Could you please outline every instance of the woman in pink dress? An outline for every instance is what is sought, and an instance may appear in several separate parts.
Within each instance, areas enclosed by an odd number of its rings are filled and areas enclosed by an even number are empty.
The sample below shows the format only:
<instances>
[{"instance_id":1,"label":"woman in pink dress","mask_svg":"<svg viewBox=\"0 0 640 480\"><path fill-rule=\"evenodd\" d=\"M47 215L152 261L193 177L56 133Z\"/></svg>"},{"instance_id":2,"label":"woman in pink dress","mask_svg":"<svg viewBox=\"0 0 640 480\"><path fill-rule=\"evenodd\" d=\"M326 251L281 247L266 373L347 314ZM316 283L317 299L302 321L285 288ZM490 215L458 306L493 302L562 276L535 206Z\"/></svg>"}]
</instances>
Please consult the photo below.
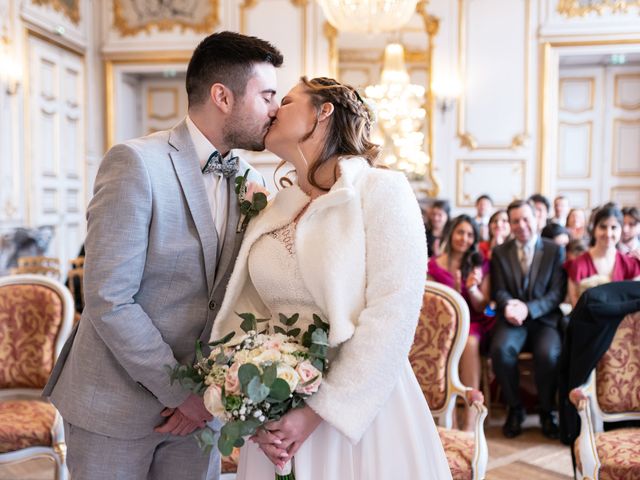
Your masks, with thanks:
<instances>
[{"instance_id":1,"label":"woman in pink dress","mask_svg":"<svg viewBox=\"0 0 640 480\"><path fill-rule=\"evenodd\" d=\"M620 253L616 247L621 237L623 218L621 211L614 205L608 204L598 210L594 217L594 227L592 239L592 246L583 254L571 261L567 262L565 267L568 275L568 291L571 304L575 306L580 295L587 289L600 284L615 281L630 280L640 276L640 260Z\"/></svg>"},{"instance_id":2,"label":"woman in pink dress","mask_svg":"<svg viewBox=\"0 0 640 480\"><path fill-rule=\"evenodd\" d=\"M487 335L490 327L483 313L489 299L489 263L477 250L479 235L477 226L470 216L462 214L454 219L449 230L443 246L442 252L439 256L430 258L428 265L428 275L429 279L453 288L461 294L469 306L470 316L470 330L468 339L460 361L460 377L463 384L478 390L480 386L480 345ZM472 409L467 407L463 430L472 431L474 423L474 413Z\"/></svg>"}]
</instances>

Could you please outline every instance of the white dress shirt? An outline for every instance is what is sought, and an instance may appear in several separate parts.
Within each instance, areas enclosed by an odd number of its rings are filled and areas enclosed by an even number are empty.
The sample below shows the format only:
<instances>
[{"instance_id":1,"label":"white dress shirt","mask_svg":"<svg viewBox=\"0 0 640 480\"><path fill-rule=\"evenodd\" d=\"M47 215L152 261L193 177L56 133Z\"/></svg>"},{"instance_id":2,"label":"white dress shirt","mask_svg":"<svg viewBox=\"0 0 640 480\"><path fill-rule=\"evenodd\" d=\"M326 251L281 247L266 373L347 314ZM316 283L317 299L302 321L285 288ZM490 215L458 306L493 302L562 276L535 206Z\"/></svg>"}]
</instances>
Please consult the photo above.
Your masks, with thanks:
<instances>
[{"instance_id":1,"label":"white dress shirt","mask_svg":"<svg viewBox=\"0 0 640 480\"><path fill-rule=\"evenodd\" d=\"M228 182L223 176L215 173L202 175L210 207L218 238L218 256L220 253L223 245L226 228L228 209ZM203 169L208 159L216 148L204 135L187 115L186 120L186 124L200 162L201 169ZM232 154L231 150L228 155Z\"/></svg>"}]
</instances>

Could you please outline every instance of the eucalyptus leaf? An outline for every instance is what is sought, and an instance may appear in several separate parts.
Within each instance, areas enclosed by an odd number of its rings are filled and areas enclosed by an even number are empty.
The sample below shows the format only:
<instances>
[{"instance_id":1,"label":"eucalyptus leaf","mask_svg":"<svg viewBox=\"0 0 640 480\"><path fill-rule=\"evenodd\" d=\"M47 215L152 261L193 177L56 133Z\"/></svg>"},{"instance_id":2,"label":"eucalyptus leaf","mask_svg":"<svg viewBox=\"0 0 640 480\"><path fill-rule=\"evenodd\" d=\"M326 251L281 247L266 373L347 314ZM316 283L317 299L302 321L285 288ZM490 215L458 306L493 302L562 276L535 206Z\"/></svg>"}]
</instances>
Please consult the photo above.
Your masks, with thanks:
<instances>
[{"instance_id":1,"label":"eucalyptus leaf","mask_svg":"<svg viewBox=\"0 0 640 480\"><path fill-rule=\"evenodd\" d=\"M263 384L270 388L273 383L277 377L277 366L274 362L273 364L269 365L264 368L262 376L262 380Z\"/></svg>"},{"instance_id":2,"label":"eucalyptus leaf","mask_svg":"<svg viewBox=\"0 0 640 480\"><path fill-rule=\"evenodd\" d=\"M324 322L317 314L313 314L313 317L314 325L319 328L323 329L327 331L329 330L330 326L329 324Z\"/></svg>"},{"instance_id":3,"label":"eucalyptus leaf","mask_svg":"<svg viewBox=\"0 0 640 480\"><path fill-rule=\"evenodd\" d=\"M263 401L270 393L270 389L261 382L259 375L251 379L247 386L246 390L247 394L253 403L257 404Z\"/></svg>"},{"instance_id":4,"label":"eucalyptus leaf","mask_svg":"<svg viewBox=\"0 0 640 480\"><path fill-rule=\"evenodd\" d=\"M226 335L221 339L211 342L208 344L211 348L212 347L222 344L225 344L235 336L235 332L230 332L230 333Z\"/></svg>"},{"instance_id":5,"label":"eucalyptus leaf","mask_svg":"<svg viewBox=\"0 0 640 480\"><path fill-rule=\"evenodd\" d=\"M254 418L250 418L240 423L240 433L242 437L249 435L253 435L256 431L258 427L262 424L258 419Z\"/></svg>"},{"instance_id":6,"label":"eucalyptus leaf","mask_svg":"<svg viewBox=\"0 0 640 480\"><path fill-rule=\"evenodd\" d=\"M254 377L259 379L260 375L259 369L254 365L250 363L246 363L241 366L238 371L238 377L240 381L242 391L247 395L247 386Z\"/></svg>"},{"instance_id":7,"label":"eucalyptus leaf","mask_svg":"<svg viewBox=\"0 0 640 480\"><path fill-rule=\"evenodd\" d=\"M288 336L296 338L294 337L296 337L300 334L301 330L300 328L296 328L289 330L287 333Z\"/></svg>"},{"instance_id":8,"label":"eucalyptus leaf","mask_svg":"<svg viewBox=\"0 0 640 480\"><path fill-rule=\"evenodd\" d=\"M260 192L256 192L253 197L253 208L259 211L260 210L264 209L267 205L267 197L264 193Z\"/></svg>"},{"instance_id":9,"label":"eucalyptus leaf","mask_svg":"<svg viewBox=\"0 0 640 480\"><path fill-rule=\"evenodd\" d=\"M253 331L257 330L257 324L256 319L254 314L248 313L242 313L237 315L243 319L243 320L240 326L242 330L246 333L253 330Z\"/></svg>"},{"instance_id":10,"label":"eucalyptus leaf","mask_svg":"<svg viewBox=\"0 0 640 480\"><path fill-rule=\"evenodd\" d=\"M282 401L287 399L291 393L291 391L288 383L282 379L278 378L272 383L270 389L269 396L274 399L278 401Z\"/></svg>"},{"instance_id":11,"label":"eucalyptus leaf","mask_svg":"<svg viewBox=\"0 0 640 480\"><path fill-rule=\"evenodd\" d=\"M281 327L277 326L274 326L274 330L276 333L280 333L284 335L288 334L287 333L286 330Z\"/></svg>"}]
</instances>

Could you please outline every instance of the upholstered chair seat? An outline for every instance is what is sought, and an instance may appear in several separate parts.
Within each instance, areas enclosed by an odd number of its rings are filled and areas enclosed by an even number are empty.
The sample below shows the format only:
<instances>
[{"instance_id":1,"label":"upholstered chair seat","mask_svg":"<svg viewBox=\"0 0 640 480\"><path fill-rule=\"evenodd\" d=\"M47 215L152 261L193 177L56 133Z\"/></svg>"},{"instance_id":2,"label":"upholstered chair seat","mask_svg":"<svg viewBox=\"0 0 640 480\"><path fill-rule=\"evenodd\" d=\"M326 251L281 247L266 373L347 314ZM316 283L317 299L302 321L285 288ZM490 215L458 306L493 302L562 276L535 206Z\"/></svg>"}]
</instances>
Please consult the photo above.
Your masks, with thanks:
<instances>
[{"instance_id":1,"label":"upholstered chair seat","mask_svg":"<svg viewBox=\"0 0 640 480\"><path fill-rule=\"evenodd\" d=\"M0 454L37 446L48 447L53 445L52 432L56 418L56 409L49 402L34 400L12 400L0 402Z\"/></svg>"},{"instance_id":2,"label":"upholstered chair seat","mask_svg":"<svg viewBox=\"0 0 640 480\"><path fill-rule=\"evenodd\" d=\"M459 379L458 370L459 361L467 341L469 330L469 312L467 304L461 296L452 289L436 282L426 281L422 307L413 345L410 354L410 360L419 383L434 417L440 425L438 430L454 480L475 480L484 478L488 459L488 452L484 430L484 423L487 413L482 393L462 385ZM456 400L459 395L477 412L473 433L463 432L452 428Z\"/></svg>"},{"instance_id":3,"label":"upholstered chair seat","mask_svg":"<svg viewBox=\"0 0 640 480\"><path fill-rule=\"evenodd\" d=\"M11 464L37 457L49 457L56 462L56 480L65 480L68 475L65 462L64 430L61 417L53 405L41 397L41 393L71 328L74 310L72 297L67 289L57 281L42 275L25 275L0 277L0 464Z\"/></svg>"}]
</instances>

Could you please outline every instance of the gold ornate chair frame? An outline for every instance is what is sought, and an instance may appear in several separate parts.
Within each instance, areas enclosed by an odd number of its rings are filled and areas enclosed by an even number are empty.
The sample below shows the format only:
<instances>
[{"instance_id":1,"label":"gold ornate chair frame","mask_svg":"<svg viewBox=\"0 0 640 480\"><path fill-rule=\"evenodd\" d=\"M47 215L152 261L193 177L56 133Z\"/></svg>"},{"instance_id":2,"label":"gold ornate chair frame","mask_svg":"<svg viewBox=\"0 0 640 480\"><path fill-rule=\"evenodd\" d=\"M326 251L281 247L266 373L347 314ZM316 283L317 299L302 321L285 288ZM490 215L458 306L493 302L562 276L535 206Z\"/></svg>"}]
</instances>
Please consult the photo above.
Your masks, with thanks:
<instances>
[{"instance_id":1,"label":"gold ornate chair frame","mask_svg":"<svg viewBox=\"0 0 640 480\"><path fill-rule=\"evenodd\" d=\"M50 447L41 446L29 447L19 450L0 454L0 464L13 464L36 458L45 458L52 459L56 466L55 480L67 480L68 476L66 465L66 445L64 439L64 431L61 415L56 411L55 417L51 431L52 443ZM64 344L71 331L74 313L73 300L70 293L64 285L57 281L42 275L32 274L19 274L4 277L0 277L0 287L11 285L42 285L54 291L61 299L63 317L56 337L54 355L54 362L58 357ZM29 399L47 401L41 398L41 390L34 388L9 388L0 390L0 401Z\"/></svg>"}]
</instances>

